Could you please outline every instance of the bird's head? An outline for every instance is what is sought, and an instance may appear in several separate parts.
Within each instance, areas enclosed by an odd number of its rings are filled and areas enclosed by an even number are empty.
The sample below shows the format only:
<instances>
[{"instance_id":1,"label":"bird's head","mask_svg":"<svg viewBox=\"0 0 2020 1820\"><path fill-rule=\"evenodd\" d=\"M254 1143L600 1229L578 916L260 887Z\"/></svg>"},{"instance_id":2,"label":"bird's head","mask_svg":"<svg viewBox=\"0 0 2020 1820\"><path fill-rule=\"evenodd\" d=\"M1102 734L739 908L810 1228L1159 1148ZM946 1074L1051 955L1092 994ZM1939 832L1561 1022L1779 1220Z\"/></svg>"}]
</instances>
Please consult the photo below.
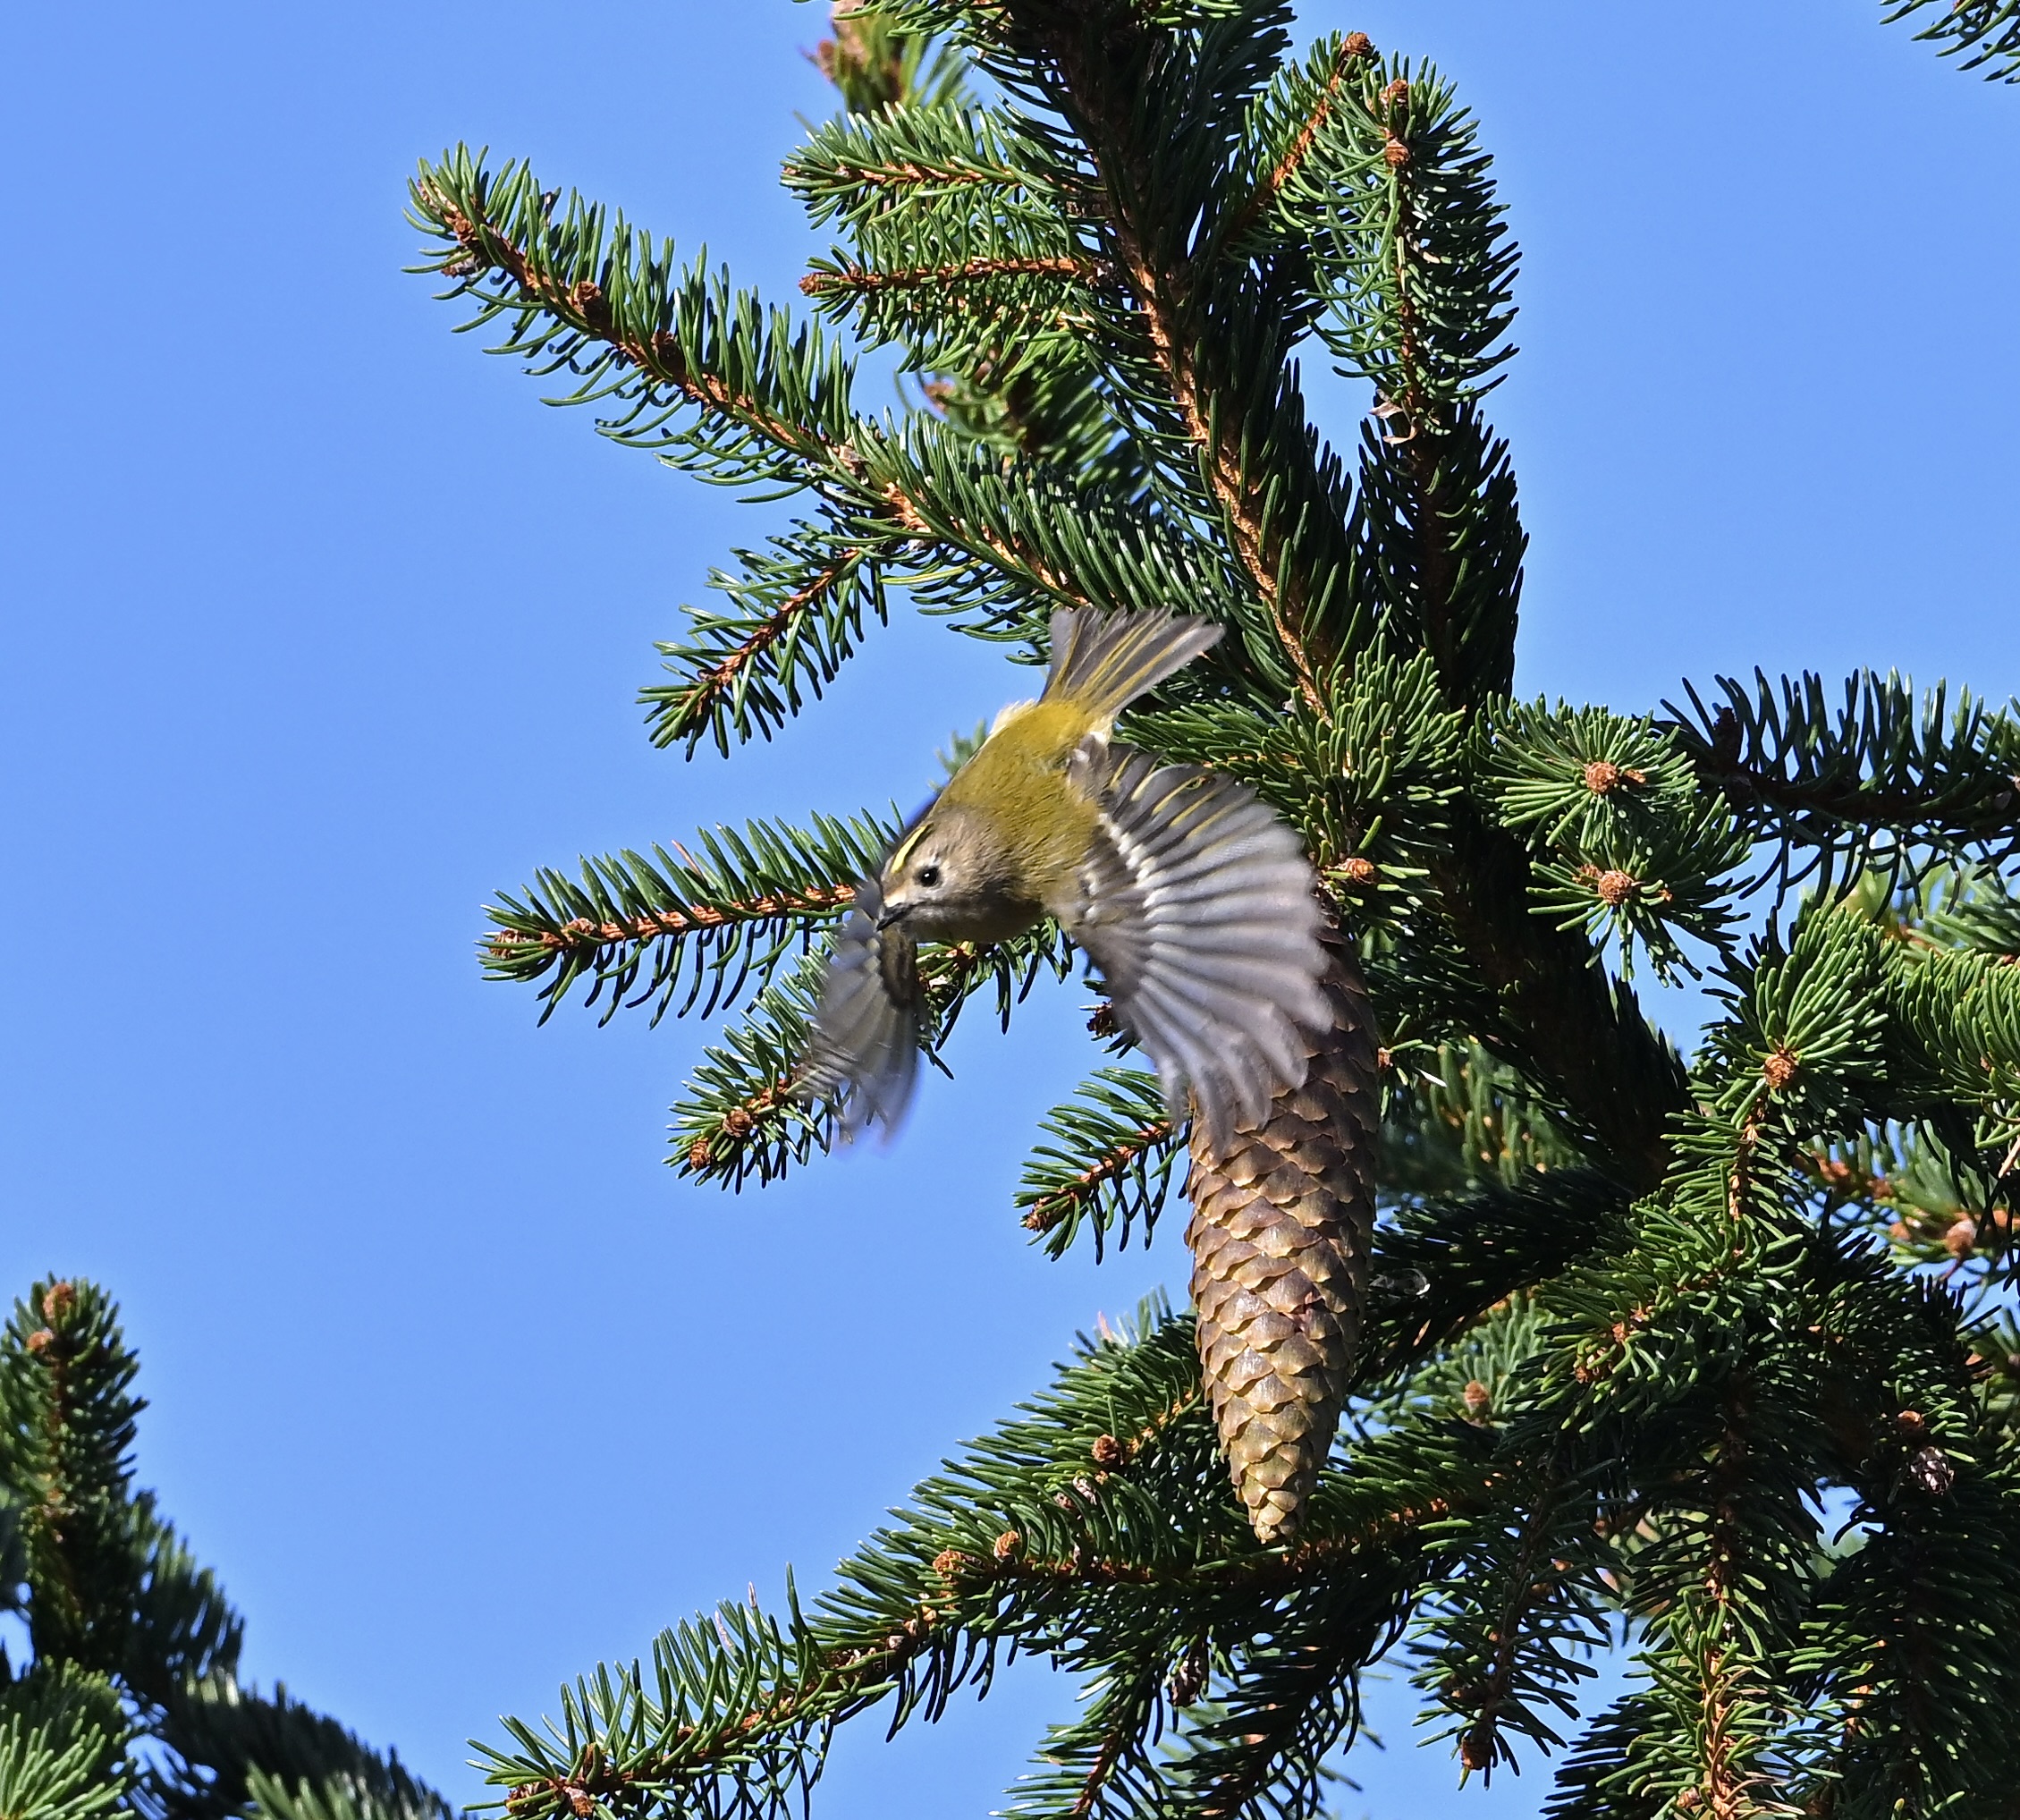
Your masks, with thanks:
<instances>
[{"instance_id":1,"label":"bird's head","mask_svg":"<svg viewBox=\"0 0 2020 1820\"><path fill-rule=\"evenodd\" d=\"M1019 874L1011 843L990 817L974 806L940 802L928 811L892 852L881 875L880 928L900 927L917 941L999 941L1028 927L1042 913Z\"/></svg>"}]
</instances>

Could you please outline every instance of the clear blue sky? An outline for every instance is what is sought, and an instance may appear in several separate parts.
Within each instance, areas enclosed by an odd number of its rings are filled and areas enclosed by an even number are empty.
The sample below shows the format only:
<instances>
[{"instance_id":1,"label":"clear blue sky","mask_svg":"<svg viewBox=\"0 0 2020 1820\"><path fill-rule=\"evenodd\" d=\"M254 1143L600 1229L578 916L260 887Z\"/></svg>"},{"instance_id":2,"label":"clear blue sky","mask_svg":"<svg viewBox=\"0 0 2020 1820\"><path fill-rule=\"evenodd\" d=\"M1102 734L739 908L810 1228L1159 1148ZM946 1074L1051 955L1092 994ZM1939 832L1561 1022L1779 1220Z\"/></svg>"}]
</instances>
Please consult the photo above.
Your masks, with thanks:
<instances>
[{"instance_id":1,"label":"clear blue sky","mask_svg":"<svg viewBox=\"0 0 2020 1820\"><path fill-rule=\"evenodd\" d=\"M478 978L478 905L539 865L756 814L915 799L949 730L971 725L1021 681L984 648L899 622L779 745L686 766L647 747L631 698L714 560L766 520L596 436L469 338L410 277L401 186L414 158L462 137L613 203L785 297L813 243L773 179L779 160L829 96L799 54L824 33L814 7L616 0L587 22L521 1L165 8L119 4L16 13L0 89L11 217L6 317L4 863L19 935L0 1038L0 1284L57 1268L110 1284L146 1359L140 1469L249 1618L248 1659L469 1799L462 1740L717 1597L817 1579L945 1450L1038 1385L1076 1328L1184 1274L1176 1220L1147 1257L1044 1262L1008 1205L1031 1124L1088 1060L1070 991L1033 1008L1007 1044L974 1022L900 1144L739 1200L680 1185L662 1165L664 1113L703 1033L570 1016L536 1030L531 995ZM2020 96L1958 75L1859 0L1681 4L1373 0L1307 16L1441 61L1482 114L1525 250L1519 360L1494 410L1513 441L1532 537L1521 683L1635 709L1722 669L1892 665L2006 696L2020 686L2015 567ZM850 1741L820 1803L830 1817L985 1812L1068 1691L1033 1672L933 1733ZM1439 1800L1449 1759L1396 1748L1369 1766L1369 1811ZM1534 1812L1535 1773L1454 1811Z\"/></svg>"}]
</instances>

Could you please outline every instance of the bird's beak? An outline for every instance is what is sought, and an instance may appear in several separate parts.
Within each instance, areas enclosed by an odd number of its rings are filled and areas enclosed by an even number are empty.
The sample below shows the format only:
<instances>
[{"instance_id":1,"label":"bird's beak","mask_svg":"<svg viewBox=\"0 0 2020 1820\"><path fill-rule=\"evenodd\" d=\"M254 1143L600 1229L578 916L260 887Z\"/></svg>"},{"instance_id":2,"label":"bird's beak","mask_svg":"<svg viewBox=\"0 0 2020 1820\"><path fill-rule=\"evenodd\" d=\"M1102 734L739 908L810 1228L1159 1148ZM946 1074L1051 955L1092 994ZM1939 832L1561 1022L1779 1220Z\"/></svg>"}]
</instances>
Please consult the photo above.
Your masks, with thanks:
<instances>
[{"instance_id":1,"label":"bird's beak","mask_svg":"<svg viewBox=\"0 0 2020 1820\"><path fill-rule=\"evenodd\" d=\"M876 920L876 927L880 932L899 922L909 914L912 906L909 902L900 902L894 903L887 902Z\"/></svg>"}]
</instances>

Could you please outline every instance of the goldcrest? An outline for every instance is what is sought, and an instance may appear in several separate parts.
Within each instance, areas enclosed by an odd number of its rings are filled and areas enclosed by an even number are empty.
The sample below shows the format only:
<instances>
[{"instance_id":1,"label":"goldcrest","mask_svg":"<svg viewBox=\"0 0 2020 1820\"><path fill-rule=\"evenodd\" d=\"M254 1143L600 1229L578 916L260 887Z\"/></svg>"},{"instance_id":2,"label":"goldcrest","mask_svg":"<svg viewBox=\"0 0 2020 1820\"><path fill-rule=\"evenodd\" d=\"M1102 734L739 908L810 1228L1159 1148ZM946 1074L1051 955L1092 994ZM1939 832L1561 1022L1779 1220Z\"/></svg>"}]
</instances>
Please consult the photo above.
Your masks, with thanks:
<instances>
[{"instance_id":1,"label":"goldcrest","mask_svg":"<svg viewBox=\"0 0 2020 1820\"><path fill-rule=\"evenodd\" d=\"M876 876L863 880L833 953L819 998L813 1043L796 1079L802 1101L839 1098L845 1136L900 1122L916 1085L924 1012L915 957L918 943L999 943L1052 916L1100 969L1120 1029L1153 1059L1174 1119L1193 1112L1220 1148L1238 1125L1259 1125L1274 1094L1301 1083L1310 1052L1300 1032L1327 1029L1329 1012L1317 982L1326 967L1314 875L1297 835L1242 783L1196 765L1166 764L1109 741L1121 708L1212 646L1222 630L1210 621L1163 612L1058 608L1051 618L1051 665L1041 698L1004 708L987 738L894 844Z\"/></svg>"}]
</instances>

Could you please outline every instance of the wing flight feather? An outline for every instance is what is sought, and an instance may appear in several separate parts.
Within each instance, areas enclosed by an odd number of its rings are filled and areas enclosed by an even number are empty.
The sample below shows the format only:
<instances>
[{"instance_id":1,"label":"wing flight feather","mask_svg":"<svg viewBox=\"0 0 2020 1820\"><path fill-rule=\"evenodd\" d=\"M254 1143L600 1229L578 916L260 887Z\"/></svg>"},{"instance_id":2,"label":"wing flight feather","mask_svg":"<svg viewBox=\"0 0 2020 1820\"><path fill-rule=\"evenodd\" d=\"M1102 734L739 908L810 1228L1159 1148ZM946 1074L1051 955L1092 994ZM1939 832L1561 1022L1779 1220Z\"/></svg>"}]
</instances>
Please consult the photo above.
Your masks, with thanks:
<instances>
[{"instance_id":1,"label":"wing flight feather","mask_svg":"<svg viewBox=\"0 0 2020 1820\"><path fill-rule=\"evenodd\" d=\"M795 1092L804 1104L823 1098L839 1098L843 1137L851 1140L874 1122L890 1134L903 1119L917 1079L921 1018L915 944L898 930L877 928L883 896L876 878L863 881L831 955L817 1005L813 1040L795 1079Z\"/></svg>"},{"instance_id":2,"label":"wing flight feather","mask_svg":"<svg viewBox=\"0 0 2020 1820\"><path fill-rule=\"evenodd\" d=\"M1299 1031L1326 1027L1329 1013L1318 981L1325 968L1313 873L1297 835L1247 787L1223 775L1189 765L1163 765L1142 753L1088 741L1077 757L1076 774L1094 789L1099 808L1096 837L1078 880L1078 901L1067 926L1102 969L1120 1021L1155 1062L1173 1113L1183 1116L1187 1095L1219 1148L1238 1122L1259 1123L1276 1091L1299 1082L1310 1059Z\"/></svg>"}]
</instances>

